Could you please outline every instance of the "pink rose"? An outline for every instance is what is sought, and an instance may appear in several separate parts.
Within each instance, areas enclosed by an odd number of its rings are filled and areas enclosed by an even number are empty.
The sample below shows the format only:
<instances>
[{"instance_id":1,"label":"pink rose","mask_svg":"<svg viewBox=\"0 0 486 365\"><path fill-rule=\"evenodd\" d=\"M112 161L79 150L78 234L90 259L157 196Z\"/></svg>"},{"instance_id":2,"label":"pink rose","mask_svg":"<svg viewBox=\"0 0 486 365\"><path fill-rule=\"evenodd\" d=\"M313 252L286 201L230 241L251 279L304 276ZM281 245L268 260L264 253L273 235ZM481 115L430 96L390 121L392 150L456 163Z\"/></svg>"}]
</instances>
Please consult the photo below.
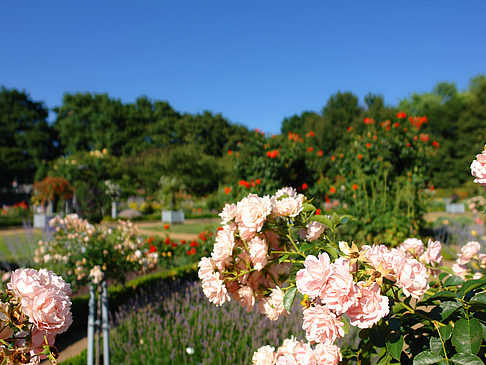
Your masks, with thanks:
<instances>
[{"instance_id":1,"label":"pink rose","mask_svg":"<svg viewBox=\"0 0 486 365\"><path fill-rule=\"evenodd\" d=\"M375 282L368 287L364 287L365 282L359 282L358 285L361 294L357 303L350 308L346 313L350 319L350 324L362 328L369 328L389 313L389 302L388 297L380 295L380 285Z\"/></svg>"},{"instance_id":2,"label":"pink rose","mask_svg":"<svg viewBox=\"0 0 486 365\"><path fill-rule=\"evenodd\" d=\"M424 262L430 265L435 264L439 266L442 264L442 254L441 256L442 247L441 243L438 241L433 241L429 239L427 250L420 258L420 261Z\"/></svg>"},{"instance_id":3,"label":"pink rose","mask_svg":"<svg viewBox=\"0 0 486 365\"><path fill-rule=\"evenodd\" d=\"M486 153L484 150L481 155L480 153L476 156L476 160L473 161L470 167L471 169L471 173L475 178L474 182L484 186L486 185Z\"/></svg>"},{"instance_id":4,"label":"pink rose","mask_svg":"<svg viewBox=\"0 0 486 365\"><path fill-rule=\"evenodd\" d=\"M58 334L66 331L72 322L72 315L70 309L71 305L71 301L69 297L72 293L69 284L65 283L63 279L52 272L45 269L38 270L30 269L18 269L12 273L11 280L7 285L8 289L12 290L21 300L22 310L29 318L30 322L36 325L39 330L45 330L53 334Z\"/></svg>"},{"instance_id":5,"label":"pink rose","mask_svg":"<svg viewBox=\"0 0 486 365\"><path fill-rule=\"evenodd\" d=\"M220 277L220 272L212 272L205 276L202 281L202 286L204 294L208 297L209 301L217 305L217 306L221 306L225 301L230 301L230 297L227 291L227 289L223 281Z\"/></svg>"},{"instance_id":6,"label":"pink rose","mask_svg":"<svg viewBox=\"0 0 486 365\"><path fill-rule=\"evenodd\" d=\"M303 209L303 205L304 195L300 194L295 197L288 197L280 199L275 199L275 212L278 216L283 217L294 217L298 215Z\"/></svg>"},{"instance_id":7,"label":"pink rose","mask_svg":"<svg viewBox=\"0 0 486 365\"><path fill-rule=\"evenodd\" d=\"M345 259L337 259L331 266L331 273L326 283L320 293L320 297L325 304L338 315L345 313L356 301L358 293L358 289L353 280L353 278L349 271L349 261Z\"/></svg>"},{"instance_id":8,"label":"pink rose","mask_svg":"<svg viewBox=\"0 0 486 365\"><path fill-rule=\"evenodd\" d=\"M303 310L303 328L306 332L306 338L311 343L326 343L333 344L338 337L343 337L344 335L343 324L326 306L316 305Z\"/></svg>"},{"instance_id":9,"label":"pink rose","mask_svg":"<svg viewBox=\"0 0 486 365\"><path fill-rule=\"evenodd\" d=\"M401 266L403 261L407 258L403 251L396 249L389 250L386 246L382 245L375 245L371 246L365 245L363 248L364 253L363 255L371 264L376 270L381 266L383 270L390 270L389 274L384 277L390 280L395 280L394 275L396 271L395 269Z\"/></svg>"},{"instance_id":10,"label":"pink rose","mask_svg":"<svg viewBox=\"0 0 486 365\"><path fill-rule=\"evenodd\" d=\"M296 362L299 365L317 365L316 358L315 360L314 352L308 343L304 343L299 346L299 347L295 356Z\"/></svg>"},{"instance_id":11,"label":"pink rose","mask_svg":"<svg viewBox=\"0 0 486 365\"><path fill-rule=\"evenodd\" d=\"M423 254L425 249L424 246L423 242L419 239L415 238L407 238L399 247L399 249L406 253L410 253L413 256L419 256Z\"/></svg>"},{"instance_id":12,"label":"pink rose","mask_svg":"<svg viewBox=\"0 0 486 365\"><path fill-rule=\"evenodd\" d=\"M418 261L414 259L407 258L407 259L403 261L401 266L396 270L397 284L403 291L406 296L411 296L418 299L424 294L429 287L428 284L428 275L427 270L423 264Z\"/></svg>"},{"instance_id":13,"label":"pink rose","mask_svg":"<svg viewBox=\"0 0 486 365\"><path fill-rule=\"evenodd\" d=\"M309 241L314 241L318 239L324 232L326 228L326 226L316 221L311 221L307 226L307 230L305 233L305 238Z\"/></svg>"},{"instance_id":14,"label":"pink rose","mask_svg":"<svg viewBox=\"0 0 486 365\"><path fill-rule=\"evenodd\" d=\"M273 365L275 357L275 348L267 345L262 347L261 347L253 354L252 361L252 365Z\"/></svg>"},{"instance_id":15,"label":"pink rose","mask_svg":"<svg viewBox=\"0 0 486 365\"><path fill-rule=\"evenodd\" d=\"M478 257L479 263L480 261L480 266L481 268L486 269L486 254L479 254Z\"/></svg>"},{"instance_id":16,"label":"pink rose","mask_svg":"<svg viewBox=\"0 0 486 365\"><path fill-rule=\"evenodd\" d=\"M257 270L261 270L268 262L268 247L266 242L264 238L259 236L255 236L249 243L249 249L251 261L253 263L253 267Z\"/></svg>"},{"instance_id":17,"label":"pink rose","mask_svg":"<svg viewBox=\"0 0 486 365\"><path fill-rule=\"evenodd\" d=\"M252 238L256 233L260 231L264 224L268 215L272 214L273 205L272 200L267 196L261 198L255 194L250 194L237 203L237 213L235 219L241 235L243 239L247 240Z\"/></svg>"},{"instance_id":18,"label":"pink rose","mask_svg":"<svg viewBox=\"0 0 486 365\"><path fill-rule=\"evenodd\" d=\"M198 264L199 269L198 274L199 278L202 280L209 275L213 274L215 270L216 266L216 264L214 260L210 258L206 257L202 257Z\"/></svg>"},{"instance_id":19,"label":"pink rose","mask_svg":"<svg viewBox=\"0 0 486 365\"><path fill-rule=\"evenodd\" d=\"M250 312L253 308L255 303L255 299L253 291L249 286L242 286L238 291L239 301L242 306L245 307L247 312Z\"/></svg>"},{"instance_id":20,"label":"pink rose","mask_svg":"<svg viewBox=\"0 0 486 365\"><path fill-rule=\"evenodd\" d=\"M305 268L298 271L296 277L296 284L298 289L302 294L314 297L318 296L331 274L331 268L330 259L327 253L319 253L317 258L312 255L307 256L304 262L304 266Z\"/></svg>"},{"instance_id":21,"label":"pink rose","mask_svg":"<svg viewBox=\"0 0 486 365\"><path fill-rule=\"evenodd\" d=\"M294 188L290 187L285 187L280 189L275 193L275 197L278 198L282 196L286 195L289 197L296 197L299 195L297 191Z\"/></svg>"},{"instance_id":22,"label":"pink rose","mask_svg":"<svg viewBox=\"0 0 486 365\"><path fill-rule=\"evenodd\" d=\"M285 339L282 344L277 350L278 356L290 355L293 356L295 355L297 351L300 346L300 342L296 340L294 336L293 336L289 339Z\"/></svg>"},{"instance_id":23,"label":"pink rose","mask_svg":"<svg viewBox=\"0 0 486 365\"><path fill-rule=\"evenodd\" d=\"M281 355L283 356L278 356L277 361L276 359L275 365L299 365L296 360L294 355Z\"/></svg>"},{"instance_id":24,"label":"pink rose","mask_svg":"<svg viewBox=\"0 0 486 365\"><path fill-rule=\"evenodd\" d=\"M265 315L268 318L273 321L277 320L281 315L287 315L288 313L283 305L284 292L278 287L277 287L273 289L272 288L270 296L262 298L259 303L259 307L260 313Z\"/></svg>"},{"instance_id":25,"label":"pink rose","mask_svg":"<svg viewBox=\"0 0 486 365\"><path fill-rule=\"evenodd\" d=\"M342 356L339 347L331 344L323 343L319 343L321 344L317 344L314 350L314 355L317 361L317 365L336 365L342 360Z\"/></svg>"},{"instance_id":26,"label":"pink rose","mask_svg":"<svg viewBox=\"0 0 486 365\"><path fill-rule=\"evenodd\" d=\"M468 241L461 249L461 254L458 255L457 263L461 265L464 265L468 263L479 251L481 247L480 248L480 243L476 241Z\"/></svg>"},{"instance_id":27,"label":"pink rose","mask_svg":"<svg viewBox=\"0 0 486 365\"><path fill-rule=\"evenodd\" d=\"M225 225L236 217L237 211L237 206L234 204L226 204L223 209L221 213L219 213L219 215L222 220L222 225Z\"/></svg>"},{"instance_id":28,"label":"pink rose","mask_svg":"<svg viewBox=\"0 0 486 365\"><path fill-rule=\"evenodd\" d=\"M454 265L453 263L452 269L455 275L456 275L464 279L465 279L466 275L469 271L468 267L464 265L461 265L457 263L455 263Z\"/></svg>"},{"instance_id":29,"label":"pink rose","mask_svg":"<svg viewBox=\"0 0 486 365\"><path fill-rule=\"evenodd\" d=\"M229 225L225 225L222 229L217 232L213 249L211 256L214 261L219 269L224 269L230 261L234 246L235 246L234 229Z\"/></svg>"}]
</instances>

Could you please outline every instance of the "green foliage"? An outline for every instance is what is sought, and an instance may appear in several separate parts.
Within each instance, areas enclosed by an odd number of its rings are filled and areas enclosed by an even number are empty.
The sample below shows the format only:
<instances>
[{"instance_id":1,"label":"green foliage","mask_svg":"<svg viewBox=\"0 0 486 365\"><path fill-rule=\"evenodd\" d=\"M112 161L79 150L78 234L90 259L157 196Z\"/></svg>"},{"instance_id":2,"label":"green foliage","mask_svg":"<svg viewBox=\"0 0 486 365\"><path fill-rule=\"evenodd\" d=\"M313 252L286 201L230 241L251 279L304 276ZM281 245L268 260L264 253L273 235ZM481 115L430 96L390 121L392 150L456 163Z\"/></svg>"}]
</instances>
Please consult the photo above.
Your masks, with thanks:
<instances>
[{"instance_id":1,"label":"green foliage","mask_svg":"<svg viewBox=\"0 0 486 365\"><path fill-rule=\"evenodd\" d=\"M2 169L0 176L0 187L9 187L14 179L19 183L33 183L35 172L48 160L52 159L57 153L53 143L55 135L47 123L47 110L43 103L34 101L24 92L13 89L5 89L3 86L0 90L0 165Z\"/></svg>"}]
</instances>

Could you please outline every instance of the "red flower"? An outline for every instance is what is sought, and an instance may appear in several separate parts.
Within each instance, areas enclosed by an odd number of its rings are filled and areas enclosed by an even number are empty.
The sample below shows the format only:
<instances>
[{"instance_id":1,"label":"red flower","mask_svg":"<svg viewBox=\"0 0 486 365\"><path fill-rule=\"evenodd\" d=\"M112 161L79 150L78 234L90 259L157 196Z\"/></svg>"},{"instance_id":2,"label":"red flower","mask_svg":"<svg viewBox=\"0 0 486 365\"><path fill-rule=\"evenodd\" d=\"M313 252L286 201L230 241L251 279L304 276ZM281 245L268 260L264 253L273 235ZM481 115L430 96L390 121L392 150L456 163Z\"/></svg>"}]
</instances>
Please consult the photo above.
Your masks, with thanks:
<instances>
[{"instance_id":1,"label":"red flower","mask_svg":"<svg viewBox=\"0 0 486 365\"><path fill-rule=\"evenodd\" d=\"M155 246L151 244L150 243L150 247L149 252L152 253L156 252L157 251Z\"/></svg>"},{"instance_id":2,"label":"red flower","mask_svg":"<svg viewBox=\"0 0 486 365\"><path fill-rule=\"evenodd\" d=\"M348 127L347 128L347 132L350 132L354 129L352 128L354 127L350 126Z\"/></svg>"},{"instance_id":3,"label":"red flower","mask_svg":"<svg viewBox=\"0 0 486 365\"><path fill-rule=\"evenodd\" d=\"M312 137L316 136L315 135L313 131L309 131L307 135L307 136Z\"/></svg>"},{"instance_id":4,"label":"red flower","mask_svg":"<svg viewBox=\"0 0 486 365\"><path fill-rule=\"evenodd\" d=\"M307 150L309 152L313 152L314 150L314 148L312 147L308 147Z\"/></svg>"},{"instance_id":5,"label":"red flower","mask_svg":"<svg viewBox=\"0 0 486 365\"><path fill-rule=\"evenodd\" d=\"M196 253L196 249L194 247L192 248L191 249L187 251L187 255L194 255Z\"/></svg>"},{"instance_id":6,"label":"red flower","mask_svg":"<svg viewBox=\"0 0 486 365\"><path fill-rule=\"evenodd\" d=\"M256 179L255 183L256 181L256 185L259 185L261 183L261 179Z\"/></svg>"},{"instance_id":7,"label":"red flower","mask_svg":"<svg viewBox=\"0 0 486 365\"><path fill-rule=\"evenodd\" d=\"M190 246L191 247L197 247L200 245L195 241L191 241Z\"/></svg>"},{"instance_id":8,"label":"red flower","mask_svg":"<svg viewBox=\"0 0 486 365\"><path fill-rule=\"evenodd\" d=\"M433 185L430 187L431 192L432 191L434 191L434 189L435 189Z\"/></svg>"},{"instance_id":9,"label":"red flower","mask_svg":"<svg viewBox=\"0 0 486 365\"><path fill-rule=\"evenodd\" d=\"M182 244L186 244L187 241L185 240L181 240L180 243Z\"/></svg>"},{"instance_id":10,"label":"red flower","mask_svg":"<svg viewBox=\"0 0 486 365\"><path fill-rule=\"evenodd\" d=\"M420 140L424 142L428 142L429 140L429 136L430 135L426 134L421 133L420 136Z\"/></svg>"},{"instance_id":11,"label":"red flower","mask_svg":"<svg viewBox=\"0 0 486 365\"><path fill-rule=\"evenodd\" d=\"M232 190L232 188L230 187L226 187L224 188L225 190L225 194L228 195Z\"/></svg>"},{"instance_id":12,"label":"red flower","mask_svg":"<svg viewBox=\"0 0 486 365\"><path fill-rule=\"evenodd\" d=\"M165 244L168 245L169 245L171 241L170 242L170 238L167 237L165 240Z\"/></svg>"},{"instance_id":13,"label":"red flower","mask_svg":"<svg viewBox=\"0 0 486 365\"><path fill-rule=\"evenodd\" d=\"M303 183L302 186L302 190L304 190L308 189L308 184L307 183Z\"/></svg>"},{"instance_id":14,"label":"red flower","mask_svg":"<svg viewBox=\"0 0 486 365\"><path fill-rule=\"evenodd\" d=\"M397 128L401 125L397 122L395 122L394 125L395 128Z\"/></svg>"},{"instance_id":15,"label":"red flower","mask_svg":"<svg viewBox=\"0 0 486 365\"><path fill-rule=\"evenodd\" d=\"M400 119L405 119L407 115L406 114L405 112L401 111L397 113L397 118Z\"/></svg>"},{"instance_id":16,"label":"red flower","mask_svg":"<svg viewBox=\"0 0 486 365\"><path fill-rule=\"evenodd\" d=\"M318 156L321 157L323 156L323 150L319 150L317 153Z\"/></svg>"},{"instance_id":17,"label":"red flower","mask_svg":"<svg viewBox=\"0 0 486 365\"><path fill-rule=\"evenodd\" d=\"M357 184L353 184L352 188L354 189L352 190L357 190L358 189L358 185Z\"/></svg>"},{"instance_id":18,"label":"red flower","mask_svg":"<svg viewBox=\"0 0 486 365\"><path fill-rule=\"evenodd\" d=\"M411 145L408 141L406 145L407 147L411 147Z\"/></svg>"},{"instance_id":19,"label":"red flower","mask_svg":"<svg viewBox=\"0 0 486 365\"><path fill-rule=\"evenodd\" d=\"M336 191L335 187L333 186L331 186L329 192L330 194L334 194Z\"/></svg>"},{"instance_id":20,"label":"red flower","mask_svg":"<svg viewBox=\"0 0 486 365\"><path fill-rule=\"evenodd\" d=\"M326 203L329 203L330 201L329 196L328 198L327 194L325 194L325 199Z\"/></svg>"},{"instance_id":21,"label":"red flower","mask_svg":"<svg viewBox=\"0 0 486 365\"><path fill-rule=\"evenodd\" d=\"M177 244L174 242L172 242L171 245L174 249L175 248L177 247Z\"/></svg>"},{"instance_id":22,"label":"red flower","mask_svg":"<svg viewBox=\"0 0 486 365\"><path fill-rule=\"evenodd\" d=\"M266 156L269 158L273 157L272 156L272 152L271 151L267 151Z\"/></svg>"},{"instance_id":23,"label":"red flower","mask_svg":"<svg viewBox=\"0 0 486 365\"><path fill-rule=\"evenodd\" d=\"M228 155L232 155L233 151L232 150L228 150Z\"/></svg>"},{"instance_id":24,"label":"red flower","mask_svg":"<svg viewBox=\"0 0 486 365\"><path fill-rule=\"evenodd\" d=\"M164 227L165 230L167 230L171 227L170 226L169 224L165 224Z\"/></svg>"},{"instance_id":25,"label":"red flower","mask_svg":"<svg viewBox=\"0 0 486 365\"><path fill-rule=\"evenodd\" d=\"M321 215L321 209L319 208L317 209L316 210L315 215Z\"/></svg>"},{"instance_id":26,"label":"red flower","mask_svg":"<svg viewBox=\"0 0 486 365\"><path fill-rule=\"evenodd\" d=\"M436 141L432 141L432 146L436 148L439 148L440 146L440 144Z\"/></svg>"},{"instance_id":27,"label":"red flower","mask_svg":"<svg viewBox=\"0 0 486 365\"><path fill-rule=\"evenodd\" d=\"M331 157L332 162L333 161L335 160L335 156L333 154Z\"/></svg>"},{"instance_id":28,"label":"red flower","mask_svg":"<svg viewBox=\"0 0 486 365\"><path fill-rule=\"evenodd\" d=\"M367 117L365 118L364 119L364 123L368 125L371 124L373 124L375 121L372 119L368 117Z\"/></svg>"},{"instance_id":29,"label":"red flower","mask_svg":"<svg viewBox=\"0 0 486 365\"><path fill-rule=\"evenodd\" d=\"M364 157L360 154L358 154L357 158L358 156L358 160L359 158L360 160Z\"/></svg>"},{"instance_id":30,"label":"red flower","mask_svg":"<svg viewBox=\"0 0 486 365\"><path fill-rule=\"evenodd\" d=\"M369 142L366 144L366 148L370 148L371 146L371 144Z\"/></svg>"},{"instance_id":31,"label":"red flower","mask_svg":"<svg viewBox=\"0 0 486 365\"><path fill-rule=\"evenodd\" d=\"M223 227L218 227L217 231L222 231L223 229Z\"/></svg>"}]
</instances>

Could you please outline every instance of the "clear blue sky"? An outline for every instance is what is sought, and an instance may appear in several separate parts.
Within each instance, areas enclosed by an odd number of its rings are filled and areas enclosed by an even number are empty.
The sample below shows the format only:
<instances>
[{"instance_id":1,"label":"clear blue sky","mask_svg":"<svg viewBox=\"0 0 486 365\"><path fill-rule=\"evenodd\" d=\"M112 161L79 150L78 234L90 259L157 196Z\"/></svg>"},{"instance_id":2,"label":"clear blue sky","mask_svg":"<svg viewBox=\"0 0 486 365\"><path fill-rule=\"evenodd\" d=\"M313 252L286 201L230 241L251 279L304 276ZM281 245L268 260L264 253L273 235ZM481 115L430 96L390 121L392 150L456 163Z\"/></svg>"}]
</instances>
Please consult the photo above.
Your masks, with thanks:
<instances>
[{"instance_id":1,"label":"clear blue sky","mask_svg":"<svg viewBox=\"0 0 486 365\"><path fill-rule=\"evenodd\" d=\"M232 122L237 122L272 133L278 133L283 118L307 110L320 111L329 97L338 90L355 92L362 100L367 92L382 93L387 103L393 105L411 93L430 91L438 81L452 81L461 89L467 87L470 77L486 72L486 0L452 1L360 1L289 1L279 0L239 1L181 0L127 1L5 0L0 2L0 84L8 88L25 89L33 99L43 101L50 108L60 105L65 92L106 92L112 97L131 103L141 94L153 99L167 100L177 111L194 113L206 110L221 113Z\"/></svg>"}]
</instances>

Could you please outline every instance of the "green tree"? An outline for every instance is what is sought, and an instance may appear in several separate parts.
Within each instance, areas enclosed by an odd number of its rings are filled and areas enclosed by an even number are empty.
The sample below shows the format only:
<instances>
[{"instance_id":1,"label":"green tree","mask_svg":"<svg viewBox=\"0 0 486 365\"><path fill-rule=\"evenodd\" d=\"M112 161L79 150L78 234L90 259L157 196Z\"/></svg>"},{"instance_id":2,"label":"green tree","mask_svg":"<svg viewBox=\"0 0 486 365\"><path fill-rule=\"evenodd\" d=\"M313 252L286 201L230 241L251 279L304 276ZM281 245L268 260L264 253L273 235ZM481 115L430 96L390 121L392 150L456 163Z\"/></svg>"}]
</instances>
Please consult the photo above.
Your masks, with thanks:
<instances>
[{"instance_id":1,"label":"green tree","mask_svg":"<svg viewBox=\"0 0 486 365\"><path fill-rule=\"evenodd\" d=\"M47 109L42 102L33 101L26 92L2 87L0 91L0 163L2 170L0 177L0 186L9 186L14 179L21 183L32 183L36 170L42 166L45 161L54 158L57 152L54 146L55 134L46 121L48 113Z\"/></svg>"}]
</instances>

